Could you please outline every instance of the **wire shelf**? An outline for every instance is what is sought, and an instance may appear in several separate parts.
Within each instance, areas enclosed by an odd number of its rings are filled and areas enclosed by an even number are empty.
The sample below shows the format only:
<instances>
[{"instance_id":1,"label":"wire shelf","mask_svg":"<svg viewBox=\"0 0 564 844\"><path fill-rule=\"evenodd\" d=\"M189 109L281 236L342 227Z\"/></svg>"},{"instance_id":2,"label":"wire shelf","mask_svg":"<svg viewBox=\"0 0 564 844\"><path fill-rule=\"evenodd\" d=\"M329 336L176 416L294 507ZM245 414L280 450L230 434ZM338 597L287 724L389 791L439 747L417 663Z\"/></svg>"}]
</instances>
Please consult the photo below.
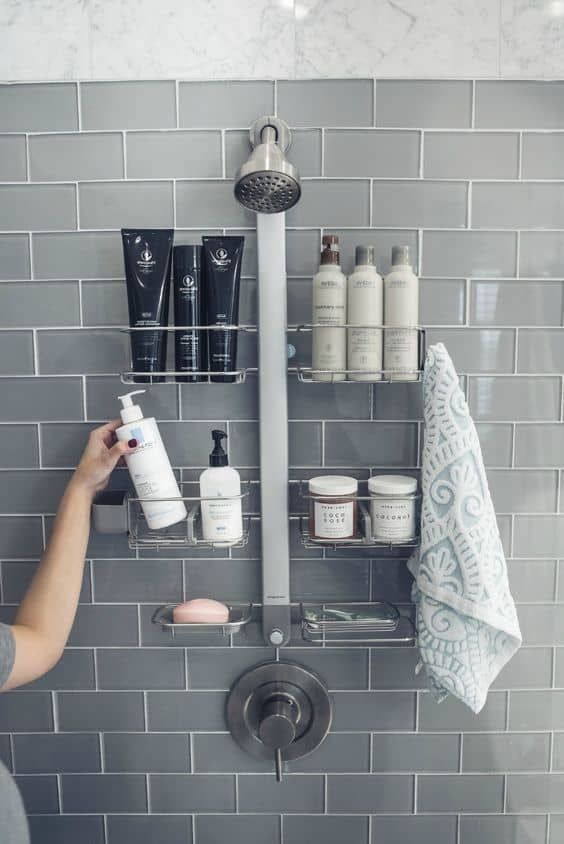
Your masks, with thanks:
<instances>
[{"instance_id":1,"label":"wire shelf","mask_svg":"<svg viewBox=\"0 0 564 844\"><path fill-rule=\"evenodd\" d=\"M321 323L308 323L289 327L287 332L302 333L311 333L314 329L332 328L345 330L350 329L380 331L384 337L386 333L397 332L404 333L413 332L417 334L417 349L418 369L391 368L369 369L365 368L359 369L348 368L336 369L325 369L315 368L308 364L299 364L289 370L296 373L299 380L305 383L386 383L421 382L423 374L423 367L426 349L426 338L425 329L419 326L400 326L364 325L345 323L338 325L329 325Z\"/></svg>"},{"instance_id":2,"label":"wire shelf","mask_svg":"<svg viewBox=\"0 0 564 844\"><path fill-rule=\"evenodd\" d=\"M165 369L157 371L142 371L135 368L132 361L129 368L119 374L121 382L128 385L133 384L196 383L223 383L240 384L244 383L248 375L257 373L257 367L236 367L230 370L214 370L210 369L192 370L183 370ZM256 325L232 325L152 326L137 326L119 328L120 332L131 336L139 332L147 334L158 333L172 334L192 332L199 332L204 333L204 337L212 333L234 332L248 334L256 334L258 329Z\"/></svg>"},{"instance_id":3,"label":"wire shelf","mask_svg":"<svg viewBox=\"0 0 564 844\"><path fill-rule=\"evenodd\" d=\"M300 540L303 546L310 549L321 547L336 550L343 548L375 548L392 550L398 548L417 548L420 544L420 538L418 533L406 539L391 540L379 538L373 534L373 523L368 504L376 500L375 496L356 494L343 496L348 500L356 502L358 506L358 517L355 536L341 539L337 538L321 538L312 534L310 528L310 514L298 514ZM327 496L310 493L306 481L299 481L299 496L310 503L317 500L328 501ZM401 495L378 496L378 500L413 501L417 505L421 498L421 494L417 492L411 494Z\"/></svg>"},{"instance_id":4,"label":"wire shelf","mask_svg":"<svg viewBox=\"0 0 564 844\"><path fill-rule=\"evenodd\" d=\"M151 620L163 629L169 632L173 639L177 634L188 633L217 633L226 637L239 633L252 619L253 604L228 604L229 618L227 622L221 623L177 623L173 621L173 611L177 604L168 604L157 608Z\"/></svg>"},{"instance_id":5,"label":"wire shelf","mask_svg":"<svg viewBox=\"0 0 564 844\"><path fill-rule=\"evenodd\" d=\"M208 548L214 550L245 547L248 543L250 515L242 515L243 531L240 537L228 540L213 541L203 537L201 519L201 502L206 501L218 501L218 498L209 499L196 496L186 496L162 499L133 497L129 496L127 504L128 543L131 550L171 548ZM167 528L153 529L149 527L142 507L143 503L156 502L183 501L188 512L187 517ZM244 490L240 495L227 497L222 501L245 499L249 493L243 481Z\"/></svg>"},{"instance_id":6,"label":"wire shelf","mask_svg":"<svg viewBox=\"0 0 564 844\"><path fill-rule=\"evenodd\" d=\"M300 604L301 626L302 637L306 641L317 644L350 644L359 643L382 647L413 647L416 642L415 628L412 619L400 613L397 607L387 602L371 602L369 603L304 603Z\"/></svg>"}]
</instances>

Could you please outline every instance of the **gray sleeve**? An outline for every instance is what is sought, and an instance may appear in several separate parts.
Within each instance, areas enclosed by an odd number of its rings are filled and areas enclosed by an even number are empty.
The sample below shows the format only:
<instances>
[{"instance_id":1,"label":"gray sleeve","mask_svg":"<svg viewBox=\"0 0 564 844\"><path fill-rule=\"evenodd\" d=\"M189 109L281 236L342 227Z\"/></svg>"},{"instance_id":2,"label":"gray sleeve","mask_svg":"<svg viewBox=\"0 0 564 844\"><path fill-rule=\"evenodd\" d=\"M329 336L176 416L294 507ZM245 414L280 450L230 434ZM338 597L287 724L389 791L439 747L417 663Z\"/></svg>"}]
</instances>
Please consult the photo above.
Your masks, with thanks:
<instances>
[{"instance_id":1,"label":"gray sleeve","mask_svg":"<svg viewBox=\"0 0 564 844\"><path fill-rule=\"evenodd\" d=\"M0 623L0 688L2 688L11 674L15 659L15 641L13 632L10 626Z\"/></svg>"}]
</instances>

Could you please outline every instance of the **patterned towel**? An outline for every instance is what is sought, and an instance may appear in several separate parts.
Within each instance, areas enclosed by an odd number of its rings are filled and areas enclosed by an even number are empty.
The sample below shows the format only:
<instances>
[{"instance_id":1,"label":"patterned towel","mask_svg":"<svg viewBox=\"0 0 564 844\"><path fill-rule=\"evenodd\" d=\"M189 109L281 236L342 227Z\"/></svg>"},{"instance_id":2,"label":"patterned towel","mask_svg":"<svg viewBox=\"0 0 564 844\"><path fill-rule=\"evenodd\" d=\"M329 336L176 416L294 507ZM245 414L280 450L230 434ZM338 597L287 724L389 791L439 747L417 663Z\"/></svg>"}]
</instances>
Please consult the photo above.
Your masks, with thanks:
<instances>
[{"instance_id":1,"label":"patterned towel","mask_svg":"<svg viewBox=\"0 0 564 844\"><path fill-rule=\"evenodd\" d=\"M478 436L452 362L444 346L437 344L429 348L425 363L423 383L425 428L422 468L421 546L407 564L415 579L413 591L420 655L431 686L440 700L452 693L477 713L484 706L490 684L522 643L515 606L509 590L505 558L489 491Z\"/></svg>"}]
</instances>

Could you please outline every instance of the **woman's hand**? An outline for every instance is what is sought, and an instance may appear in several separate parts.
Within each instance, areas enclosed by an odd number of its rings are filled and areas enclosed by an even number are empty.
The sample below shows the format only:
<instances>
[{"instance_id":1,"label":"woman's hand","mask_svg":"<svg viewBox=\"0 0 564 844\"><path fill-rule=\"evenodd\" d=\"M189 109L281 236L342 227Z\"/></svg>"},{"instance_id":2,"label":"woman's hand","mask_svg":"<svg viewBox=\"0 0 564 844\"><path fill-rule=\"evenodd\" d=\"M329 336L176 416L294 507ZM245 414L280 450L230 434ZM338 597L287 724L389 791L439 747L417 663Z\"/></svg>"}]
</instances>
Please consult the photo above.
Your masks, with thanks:
<instances>
[{"instance_id":1,"label":"woman's hand","mask_svg":"<svg viewBox=\"0 0 564 844\"><path fill-rule=\"evenodd\" d=\"M119 420L114 420L93 430L90 435L85 449L71 482L79 485L86 489L93 495L102 490L106 487L111 473L121 459L123 455L133 451L137 444L133 439L128 442L117 441L115 431L123 423Z\"/></svg>"}]
</instances>

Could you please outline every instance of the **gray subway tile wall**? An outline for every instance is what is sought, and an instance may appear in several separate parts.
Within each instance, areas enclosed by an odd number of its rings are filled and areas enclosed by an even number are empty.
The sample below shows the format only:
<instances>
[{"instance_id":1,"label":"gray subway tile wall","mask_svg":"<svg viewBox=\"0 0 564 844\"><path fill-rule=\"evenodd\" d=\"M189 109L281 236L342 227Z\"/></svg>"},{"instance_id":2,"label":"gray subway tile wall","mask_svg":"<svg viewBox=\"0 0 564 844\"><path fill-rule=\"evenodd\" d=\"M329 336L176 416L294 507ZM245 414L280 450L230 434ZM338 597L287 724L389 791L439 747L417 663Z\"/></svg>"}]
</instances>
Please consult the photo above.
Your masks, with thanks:
<instances>
[{"instance_id":1,"label":"gray subway tile wall","mask_svg":"<svg viewBox=\"0 0 564 844\"><path fill-rule=\"evenodd\" d=\"M387 272L392 244L409 243L421 280L421 318L430 342L445 341L461 373L482 442L525 640L523 648L502 672L478 717L453 699L437 706L416 666L415 650L308 646L298 639L279 654L314 669L328 682L335 715L328 742L310 757L291 764L283 784L276 784L270 764L243 754L228 735L223 717L226 692L241 671L276 654L262 644L259 626L232 642L216 636L173 641L150 621L158 605L194 596L260 602L260 549L256 529L248 548L229 554L132 552L123 538L92 535L77 617L64 657L50 673L26 688L0 695L0 754L17 775L30 817L33 844L154 842L213 844L221 840L298 844L313 841L391 844L413 839L425 844L560 844L563 839L564 551L564 301L563 82L346 80L228 82L141 81L0 85L0 425L5 436L0 452L0 590L2 619L10 619L34 572L60 495L91 428L114 416L128 349L118 329L127 322L120 226L176 226L178 243L196 242L206 230L246 235L241 308L247 322L256 320L256 221L232 199L233 175L248 154L247 128L259 114L276 112L295 129L291 158L302 172L303 201L286 216L290 322L307 322L321 236L327 229L340 235L346 273L357 242L375 245L380 271ZM291 461L294 478L323 471L416 470L420 462L422 404L419 385L305 385L289 379ZM209 429L229 425L232 462L257 477L257 382L236 385L162 385L148 390L142 407L157 418L175 468L191 481L207 463ZM408 605L411 585L404 558L305 550L292 524L292 600L391 599Z\"/></svg>"}]
</instances>

